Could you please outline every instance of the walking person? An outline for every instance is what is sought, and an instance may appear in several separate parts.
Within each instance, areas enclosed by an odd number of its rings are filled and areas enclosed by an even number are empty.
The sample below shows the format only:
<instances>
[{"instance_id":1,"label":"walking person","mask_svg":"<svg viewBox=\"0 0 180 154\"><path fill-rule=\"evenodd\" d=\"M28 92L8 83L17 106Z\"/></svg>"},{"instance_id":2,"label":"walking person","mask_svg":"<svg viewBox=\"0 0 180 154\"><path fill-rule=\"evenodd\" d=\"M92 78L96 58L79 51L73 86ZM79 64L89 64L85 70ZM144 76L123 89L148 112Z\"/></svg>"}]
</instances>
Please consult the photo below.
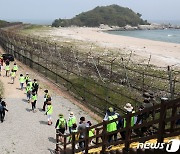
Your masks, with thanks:
<instances>
[{"instance_id":1,"label":"walking person","mask_svg":"<svg viewBox=\"0 0 180 154\"><path fill-rule=\"evenodd\" d=\"M9 77L10 67L11 66L7 65L5 66L6 76Z\"/></svg>"},{"instance_id":2,"label":"walking person","mask_svg":"<svg viewBox=\"0 0 180 154\"><path fill-rule=\"evenodd\" d=\"M32 111L35 112L36 110L35 111L36 108L37 96L35 92L33 91L31 100L32 106Z\"/></svg>"},{"instance_id":3,"label":"walking person","mask_svg":"<svg viewBox=\"0 0 180 154\"><path fill-rule=\"evenodd\" d=\"M80 123L78 127L78 131L81 131L79 136L79 140L84 139L85 139L85 134L86 126L85 117L81 117L80 119ZM79 146L80 148L84 148L85 146L85 140L79 142Z\"/></svg>"},{"instance_id":4,"label":"walking person","mask_svg":"<svg viewBox=\"0 0 180 154\"><path fill-rule=\"evenodd\" d=\"M72 130L71 132L73 124L76 124L76 118L73 113L74 112L70 112L68 122L69 133L71 134Z\"/></svg>"},{"instance_id":5,"label":"walking person","mask_svg":"<svg viewBox=\"0 0 180 154\"><path fill-rule=\"evenodd\" d=\"M12 84L14 84L15 77L16 75L13 69L11 71L11 76Z\"/></svg>"},{"instance_id":6,"label":"walking person","mask_svg":"<svg viewBox=\"0 0 180 154\"><path fill-rule=\"evenodd\" d=\"M25 79L23 75L24 74L20 74L19 83L20 81L20 89L23 90L23 86L25 81Z\"/></svg>"},{"instance_id":7,"label":"walking person","mask_svg":"<svg viewBox=\"0 0 180 154\"><path fill-rule=\"evenodd\" d=\"M48 101L47 104L47 110L45 114L48 115L48 125L52 125L52 119L53 107L51 101Z\"/></svg>"},{"instance_id":8,"label":"walking person","mask_svg":"<svg viewBox=\"0 0 180 154\"><path fill-rule=\"evenodd\" d=\"M5 111L9 112L8 111L6 107L6 104L3 100L0 104L0 117L1 123L3 123L5 116Z\"/></svg>"},{"instance_id":9,"label":"walking person","mask_svg":"<svg viewBox=\"0 0 180 154\"><path fill-rule=\"evenodd\" d=\"M43 109L41 110L45 111L45 107L46 107L48 101L51 101L51 98L48 92L48 90L45 90L44 93L45 93L44 96L44 100Z\"/></svg>"},{"instance_id":10,"label":"walking person","mask_svg":"<svg viewBox=\"0 0 180 154\"><path fill-rule=\"evenodd\" d=\"M27 72L24 78L25 78L26 85L27 85L30 78L29 76L29 72L28 74Z\"/></svg>"},{"instance_id":11,"label":"walking person","mask_svg":"<svg viewBox=\"0 0 180 154\"><path fill-rule=\"evenodd\" d=\"M0 77L1 75L2 65L0 61Z\"/></svg>"},{"instance_id":12,"label":"walking person","mask_svg":"<svg viewBox=\"0 0 180 154\"><path fill-rule=\"evenodd\" d=\"M59 141L62 142L63 140L62 134L63 136L65 132L66 129L67 131L67 124L66 120L63 115L64 114L59 114L59 118L56 122L55 129L56 127L61 134L60 135Z\"/></svg>"},{"instance_id":13,"label":"walking person","mask_svg":"<svg viewBox=\"0 0 180 154\"><path fill-rule=\"evenodd\" d=\"M33 92L34 90L36 94L37 94L39 86L39 84L35 78L34 81L32 84Z\"/></svg>"},{"instance_id":14,"label":"walking person","mask_svg":"<svg viewBox=\"0 0 180 154\"><path fill-rule=\"evenodd\" d=\"M15 72L15 76L17 71L18 71L18 67L16 63L14 63L13 70Z\"/></svg>"},{"instance_id":15,"label":"walking person","mask_svg":"<svg viewBox=\"0 0 180 154\"><path fill-rule=\"evenodd\" d=\"M26 91L28 103L30 102L32 90L30 84L27 84L26 89Z\"/></svg>"}]
</instances>

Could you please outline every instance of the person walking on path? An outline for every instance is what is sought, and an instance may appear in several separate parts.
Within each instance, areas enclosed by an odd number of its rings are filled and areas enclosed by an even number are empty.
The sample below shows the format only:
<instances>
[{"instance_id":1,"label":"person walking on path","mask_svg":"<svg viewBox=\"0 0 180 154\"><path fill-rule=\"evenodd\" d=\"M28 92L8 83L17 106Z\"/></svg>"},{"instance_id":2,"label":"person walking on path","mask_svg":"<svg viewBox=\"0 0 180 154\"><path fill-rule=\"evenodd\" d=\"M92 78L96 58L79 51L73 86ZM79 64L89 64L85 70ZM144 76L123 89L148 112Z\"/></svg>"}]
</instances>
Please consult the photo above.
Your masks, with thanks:
<instances>
[{"instance_id":1,"label":"person walking on path","mask_svg":"<svg viewBox=\"0 0 180 154\"><path fill-rule=\"evenodd\" d=\"M20 89L23 90L23 86L25 81L25 79L23 75L24 74L20 74L19 83L20 81Z\"/></svg>"},{"instance_id":2,"label":"person walking on path","mask_svg":"<svg viewBox=\"0 0 180 154\"><path fill-rule=\"evenodd\" d=\"M35 78L34 81L32 84L33 91L37 94L39 86L39 84Z\"/></svg>"},{"instance_id":3,"label":"person walking on path","mask_svg":"<svg viewBox=\"0 0 180 154\"><path fill-rule=\"evenodd\" d=\"M15 76L17 71L18 71L18 67L16 63L14 63L13 70L15 72Z\"/></svg>"},{"instance_id":4,"label":"person walking on path","mask_svg":"<svg viewBox=\"0 0 180 154\"><path fill-rule=\"evenodd\" d=\"M48 116L48 125L52 125L52 119L53 107L51 101L48 101L47 104L47 110L45 114L46 115Z\"/></svg>"},{"instance_id":5,"label":"person walking on path","mask_svg":"<svg viewBox=\"0 0 180 154\"><path fill-rule=\"evenodd\" d=\"M10 66L8 65L5 66L6 76L9 77Z\"/></svg>"},{"instance_id":6,"label":"person walking on path","mask_svg":"<svg viewBox=\"0 0 180 154\"><path fill-rule=\"evenodd\" d=\"M32 111L35 112L36 110L35 111L36 108L37 96L35 92L34 93L33 91L31 100L32 106Z\"/></svg>"},{"instance_id":7,"label":"person walking on path","mask_svg":"<svg viewBox=\"0 0 180 154\"><path fill-rule=\"evenodd\" d=\"M26 87L30 78L29 75L29 73L26 73L25 78L24 76L25 79L26 85Z\"/></svg>"},{"instance_id":8,"label":"person walking on path","mask_svg":"<svg viewBox=\"0 0 180 154\"><path fill-rule=\"evenodd\" d=\"M63 138L61 134L65 135L64 134L66 129L67 131L67 124L66 120L63 115L64 114L59 114L59 118L56 122L55 128L59 130L58 131L61 133L60 136L59 141L62 142L63 140Z\"/></svg>"},{"instance_id":9,"label":"person walking on path","mask_svg":"<svg viewBox=\"0 0 180 154\"><path fill-rule=\"evenodd\" d=\"M11 71L11 76L12 84L14 84L15 77L16 75L13 69Z\"/></svg>"},{"instance_id":10,"label":"person walking on path","mask_svg":"<svg viewBox=\"0 0 180 154\"><path fill-rule=\"evenodd\" d=\"M3 100L0 104L0 116L1 124L4 120L5 116L5 111L9 112L8 111L6 107L6 104Z\"/></svg>"},{"instance_id":11,"label":"person walking on path","mask_svg":"<svg viewBox=\"0 0 180 154\"><path fill-rule=\"evenodd\" d=\"M32 89L31 88L30 84L27 84L26 89L27 98L28 102L30 102Z\"/></svg>"},{"instance_id":12,"label":"person walking on path","mask_svg":"<svg viewBox=\"0 0 180 154\"><path fill-rule=\"evenodd\" d=\"M51 98L48 92L48 90L45 90L44 93L45 93L44 96L44 100L43 109L41 110L45 111L45 107L46 107L48 101L51 101Z\"/></svg>"},{"instance_id":13,"label":"person walking on path","mask_svg":"<svg viewBox=\"0 0 180 154\"><path fill-rule=\"evenodd\" d=\"M76 118L73 113L74 112L70 112L69 119L68 120L68 124L69 132L71 135L72 130L71 132L73 124L76 124Z\"/></svg>"},{"instance_id":14,"label":"person walking on path","mask_svg":"<svg viewBox=\"0 0 180 154\"><path fill-rule=\"evenodd\" d=\"M79 140L84 139L85 139L85 134L86 126L85 117L81 117L80 119L80 123L78 127L78 131L81 131L79 136ZM85 140L79 142L79 146L80 148L84 148L85 146Z\"/></svg>"}]
</instances>

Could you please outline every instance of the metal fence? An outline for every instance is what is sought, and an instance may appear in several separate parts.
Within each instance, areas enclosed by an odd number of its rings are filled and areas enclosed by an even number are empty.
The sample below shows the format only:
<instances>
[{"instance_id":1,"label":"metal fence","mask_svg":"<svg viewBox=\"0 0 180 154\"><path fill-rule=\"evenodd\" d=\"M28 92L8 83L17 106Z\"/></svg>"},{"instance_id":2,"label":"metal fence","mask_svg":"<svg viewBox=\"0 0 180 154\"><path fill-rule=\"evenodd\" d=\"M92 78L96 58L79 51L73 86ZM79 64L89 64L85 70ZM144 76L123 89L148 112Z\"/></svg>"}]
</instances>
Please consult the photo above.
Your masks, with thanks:
<instances>
[{"instance_id":1,"label":"metal fence","mask_svg":"<svg viewBox=\"0 0 180 154\"><path fill-rule=\"evenodd\" d=\"M91 54L93 53L84 54L77 51L70 47L49 42L45 40L24 36L19 34L3 30L0 30L0 44L6 52L13 54L17 59L41 73L58 84L63 86L78 98L79 98L88 106L102 115L104 110L110 106L114 107L123 114L122 106L123 107L125 103L129 102L133 104L135 108L143 100L142 95L144 91L152 91L159 97L165 96L173 99L179 96L180 86L179 76L180 72L172 69L172 67L168 67L168 69L154 69L154 67L137 65L135 64L128 64L130 61L122 59L119 63L115 59L107 60L101 57L96 57Z\"/></svg>"}]
</instances>

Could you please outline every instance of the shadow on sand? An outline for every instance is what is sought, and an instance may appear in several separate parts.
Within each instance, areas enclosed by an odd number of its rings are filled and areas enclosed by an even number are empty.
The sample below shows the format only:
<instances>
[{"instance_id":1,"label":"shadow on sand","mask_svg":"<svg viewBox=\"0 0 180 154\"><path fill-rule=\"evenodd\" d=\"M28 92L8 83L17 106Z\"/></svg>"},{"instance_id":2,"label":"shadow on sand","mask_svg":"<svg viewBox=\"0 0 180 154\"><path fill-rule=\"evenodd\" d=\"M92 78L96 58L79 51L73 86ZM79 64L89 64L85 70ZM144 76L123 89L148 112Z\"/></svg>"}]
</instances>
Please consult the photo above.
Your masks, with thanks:
<instances>
[{"instance_id":1,"label":"shadow on sand","mask_svg":"<svg viewBox=\"0 0 180 154\"><path fill-rule=\"evenodd\" d=\"M41 109L43 108L36 108L41 112L46 112Z\"/></svg>"},{"instance_id":2,"label":"shadow on sand","mask_svg":"<svg viewBox=\"0 0 180 154\"><path fill-rule=\"evenodd\" d=\"M47 121L39 121L39 123L44 125L48 125Z\"/></svg>"},{"instance_id":3,"label":"shadow on sand","mask_svg":"<svg viewBox=\"0 0 180 154\"><path fill-rule=\"evenodd\" d=\"M22 99L22 101L28 103L28 100L26 99Z\"/></svg>"},{"instance_id":4,"label":"shadow on sand","mask_svg":"<svg viewBox=\"0 0 180 154\"><path fill-rule=\"evenodd\" d=\"M55 139L52 137L48 137L48 140L53 143L56 143L56 139Z\"/></svg>"},{"instance_id":5,"label":"shadow on sand","mask_svg":"<svg viewBox=\"0 0 180 154\"><path fill-rule=\"evenodd\" d=\"M32 110L33 109L26 108L27 113L28 112L31 112Z\"/></svg>"}]
</instances>

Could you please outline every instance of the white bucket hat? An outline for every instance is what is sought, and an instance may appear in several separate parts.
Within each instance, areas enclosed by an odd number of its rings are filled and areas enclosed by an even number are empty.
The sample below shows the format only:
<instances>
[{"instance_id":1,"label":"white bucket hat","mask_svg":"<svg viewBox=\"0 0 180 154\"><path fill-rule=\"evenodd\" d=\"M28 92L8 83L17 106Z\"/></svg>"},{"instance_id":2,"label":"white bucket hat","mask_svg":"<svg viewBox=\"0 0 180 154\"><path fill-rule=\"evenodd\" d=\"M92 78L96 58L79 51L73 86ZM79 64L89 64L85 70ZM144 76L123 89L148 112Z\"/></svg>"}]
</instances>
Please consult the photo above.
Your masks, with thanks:
<instances>
[{"instance_id":1,"label":"white bucket hat","mask_svg":"<svg viewBox=\"0 0 180 154\"><path fill-rule=\"evenodd\" d=\"M124 107L125 110L129 112L132 112L133 108L131 104L129 103L127 103Z\"/></svg>"}]
</instances>

